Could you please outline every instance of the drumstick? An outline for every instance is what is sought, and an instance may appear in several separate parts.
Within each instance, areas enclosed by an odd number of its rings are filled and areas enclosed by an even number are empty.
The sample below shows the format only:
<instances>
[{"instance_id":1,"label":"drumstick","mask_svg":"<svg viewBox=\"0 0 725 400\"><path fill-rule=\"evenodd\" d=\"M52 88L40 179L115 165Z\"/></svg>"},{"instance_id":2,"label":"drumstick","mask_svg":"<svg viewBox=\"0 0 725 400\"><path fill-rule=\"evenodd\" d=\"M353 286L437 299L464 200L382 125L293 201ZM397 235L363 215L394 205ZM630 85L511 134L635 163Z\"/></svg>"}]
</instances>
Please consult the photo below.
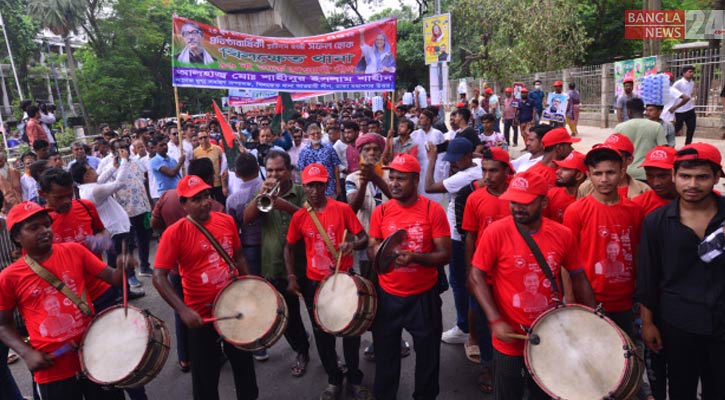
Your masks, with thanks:
<instances>
[{"instance_id":1,"label":"drumstick","mask_svg":"<svg viewBox=\"0 0 725 400\"><path fill-rule=\"evenodd\" d=\"M236 314L231 316L219 317L212 317L202 318L202 320L204 324L211 323L218 321L234 319L241 319L244 315L240 312Z\"/></svg>"},{"instance_id":2,"label":"drumstick","mask_svg":"<svg viewBox=\"0 0 725 400\"><path fill-rule=\"evenodd\" d=\"M540 343L540 339L538 335L533 334L529 335L525 335L513 333L508 333L506 336L513 339L527 340L528 341L532 344L534 345L538 345Z\"/></svg>"},{"instance_id":3,"label":"drumstick","mask_svg":"<svg viewBox=\"0 0 725 400\"><path fill-rule=\"evenodd\" d=\"M122 242L122 266L121 264L123 281L122 284L123 294L123 298L124 316L127 317L128 313L128 294L127 289L128 281L127 283L126 264L126 242L124 239Z\"/></svg>"},{"instance_id":4,"label":"drumstick","mask_svg":"<svg viewBox=\"0 0 725 400\"><path fill-rule=\"evenodd\" d=\"M53 358L57 358L72 351L73 351L77 350L77 346L75 342L71 341L71 342L65 344L59 348L48 354Z\"/></svg>"},{"instance_id":5,"label":"drumstick","mask_svg":"<svg viewBox=\"0 0 725 400\"><path fill-rule=\"evenodd\" d=\"M335 286L338 272L340 267L342 255L342 244L344 244L348 233L348 229L345 229L343 234L339 252L338 253L338 257L335 270L334 273L332 285L332 290L334 291Z\"/></svg>"}]
</instances>

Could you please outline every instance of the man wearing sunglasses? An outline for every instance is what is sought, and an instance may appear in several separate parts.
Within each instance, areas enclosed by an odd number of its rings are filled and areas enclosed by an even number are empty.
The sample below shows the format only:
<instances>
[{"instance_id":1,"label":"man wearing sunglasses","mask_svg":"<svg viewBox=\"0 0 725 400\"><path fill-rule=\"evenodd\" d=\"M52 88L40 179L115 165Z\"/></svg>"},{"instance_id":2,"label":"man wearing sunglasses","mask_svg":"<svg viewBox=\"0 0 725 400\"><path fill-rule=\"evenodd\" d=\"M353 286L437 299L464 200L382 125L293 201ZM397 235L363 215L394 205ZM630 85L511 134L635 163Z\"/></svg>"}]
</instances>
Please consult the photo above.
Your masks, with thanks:
<instances>
[{"instance_id":1,"label":"man wearing sunglasses","mask_svg":"<svg viewBox=\"0 0 725 400\"><path fill-rule=\"evenodd\" d=\"M191 22L186 22L181 28L181 35L186 45L184 49L174 57L180 62L190 64L210 64L215 62L216 60L203 46L203 32L198 24Z\"/></svg>"}]
</instances>

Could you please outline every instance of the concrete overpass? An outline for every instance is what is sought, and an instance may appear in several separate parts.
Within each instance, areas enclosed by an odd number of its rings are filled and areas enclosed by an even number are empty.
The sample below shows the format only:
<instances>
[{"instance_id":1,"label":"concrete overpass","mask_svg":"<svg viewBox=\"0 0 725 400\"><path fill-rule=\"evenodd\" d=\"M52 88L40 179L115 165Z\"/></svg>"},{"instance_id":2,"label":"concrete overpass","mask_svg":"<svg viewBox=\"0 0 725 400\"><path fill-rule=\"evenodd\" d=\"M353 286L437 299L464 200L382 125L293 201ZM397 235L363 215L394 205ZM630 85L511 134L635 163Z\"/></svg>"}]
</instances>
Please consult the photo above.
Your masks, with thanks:
<instances>
[{"instance_id":1,"label":"concrete overpass","mask_svg":"<svg viewBox=\"0 0 725 400\"><path fill-rule=\"evenodd\" d=\"M280 37L294 37L318 35L326 32L325 26L322 22L324 15L318 0L207 0L212 4L226 13L222 16L216 18L218 26L223 29L263 36Z\"/></svg>"}]
</instances>

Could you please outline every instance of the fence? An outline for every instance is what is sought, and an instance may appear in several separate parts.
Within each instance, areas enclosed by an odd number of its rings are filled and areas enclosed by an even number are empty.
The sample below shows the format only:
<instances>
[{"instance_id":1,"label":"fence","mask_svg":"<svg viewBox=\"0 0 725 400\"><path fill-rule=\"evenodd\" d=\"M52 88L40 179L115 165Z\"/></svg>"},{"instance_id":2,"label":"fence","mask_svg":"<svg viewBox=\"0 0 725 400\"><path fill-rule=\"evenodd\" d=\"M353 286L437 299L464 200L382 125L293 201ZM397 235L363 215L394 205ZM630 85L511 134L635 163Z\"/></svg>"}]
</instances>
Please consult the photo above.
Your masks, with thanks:
<instances>
[{"instance_id":1,"label":"fence","mask_svg":"<svg viewBox=\"0 0 725 400\"><path fill-rule=\"evenodd\" d=\"M565 91L569 82L575 82L582 100L582 119L589 123L603 127L612 127L617 123L614 114L615 90L614 63L585 66L554 71L540 72L518 76L510 82L499 82L494 80L466 78L467 88L467 98L472 98L474 88L481 88L484 82L498 93L502 92L505 87L510 87L513 82L523 82L527 87L531 87L536 79L541 80L544 90L550 90L556 80L564 81ZM658 56L657 71L671 71L677 78L685 65L693 65L696 70L695 78L696 86L694 99L696 112L698 116L698 131L707 129L718 130L725 125L723 118L723 107L720 95L725 83L725 55L718 49L703 49ZM450 103L455 104L458 100L457 90L460 80L449 80ZM716 136L720 137L719 131Z\"/></svg>"}]
</instances>

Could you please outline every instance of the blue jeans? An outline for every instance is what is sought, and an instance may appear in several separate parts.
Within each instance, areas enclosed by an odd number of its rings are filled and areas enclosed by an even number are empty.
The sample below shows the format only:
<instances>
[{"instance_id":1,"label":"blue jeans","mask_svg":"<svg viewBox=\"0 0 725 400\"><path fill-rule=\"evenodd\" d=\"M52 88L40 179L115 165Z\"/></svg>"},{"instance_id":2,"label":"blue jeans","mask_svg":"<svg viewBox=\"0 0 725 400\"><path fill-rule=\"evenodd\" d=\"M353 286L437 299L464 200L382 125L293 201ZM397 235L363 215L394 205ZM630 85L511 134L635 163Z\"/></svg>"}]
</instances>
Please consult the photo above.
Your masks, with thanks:
<instances>
[{"instance_id":1,"label":"blue jeans","mask_svg":"<svg viewBox=\"0 0 725 400\"><path fill-rule=\"evenodd\" d=\"M22 400L23 398L7 364L7 360L9 349L4 343L0 341L0 400Z\"/></svg>"},{"instance_id":2,"label":"blue jeans","mask_svg":"<svg viewBox=\"0 0 725 400\"><path fill-rule=\"evenodd\" d=\"M177 312L174 312L176 337L177 357L180 362L189 362L188 349L188 329ZM167 277L174 288L178 296L183 300L183 291L180 274L171 272Z\"/></svg>"},{"instance_id":3,"label":"blue jeans","mask_svg":"<svg viewBox=\"0 0 725 400\"><path fill-rule=\"evenodd\" d=\"M452 251L449 266L449 283L453 293L457 317L457 326L464 332L468 333L469 329L468 324L468 315L469 295L466 286L466 266L464 258L465 246L463 241L456 240L452 240Z\"/></svg>"},{"instance_id":4,"label":"blue jeans","mask_svg":"<svg viewBox=\"0 0 725 400\"><path fill-rule=\"evenodd\" d=\"M259 276L261 273L261 246L247 246L243 247L243 253L251 275Z\"/></svg>"}]
</instances>

